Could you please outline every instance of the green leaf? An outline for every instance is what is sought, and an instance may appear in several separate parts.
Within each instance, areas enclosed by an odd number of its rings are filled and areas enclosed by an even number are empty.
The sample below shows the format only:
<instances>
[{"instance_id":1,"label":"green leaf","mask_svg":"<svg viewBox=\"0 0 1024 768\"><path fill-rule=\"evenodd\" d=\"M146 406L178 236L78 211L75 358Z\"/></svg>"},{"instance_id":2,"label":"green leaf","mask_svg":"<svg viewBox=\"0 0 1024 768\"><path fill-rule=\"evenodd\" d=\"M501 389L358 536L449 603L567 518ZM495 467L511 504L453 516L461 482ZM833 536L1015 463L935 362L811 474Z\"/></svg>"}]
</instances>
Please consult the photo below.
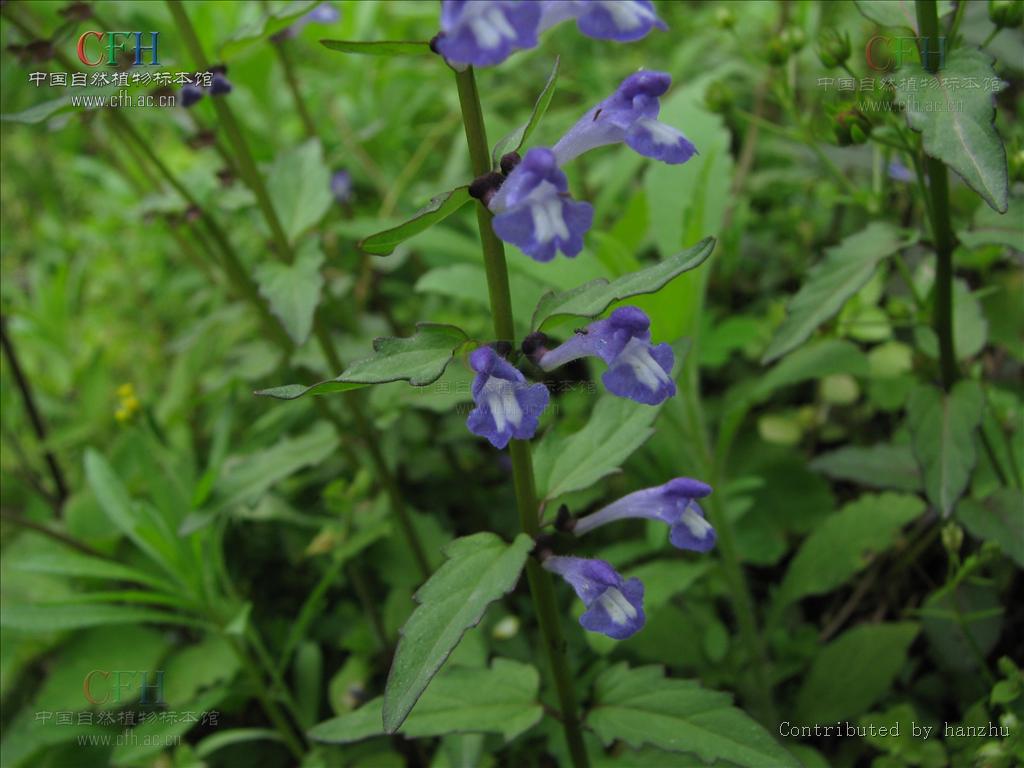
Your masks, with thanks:
<instances>
[{"instance_id":1,"label":"green leaf","mask_svg":"<svg viewBox=\"0 0 1024 768\"><path fill-rule=\"evenodd\" d=\"M838 313L848 299L858 292L871 278L881 260L916 242L917 236L882 222L873 222L863 231L845 238L840 244L826 250L826 258L811 270L805 282L789 303L787 316L764 354L763 362L769 362L784 355L800 345L823 323Z\"/></svg>"},{"instance_id":2,"label":"green leaf","mask_svg":"<svg viewBox=\"0 0 1024 768\"><path fill-rule=\"evenodd\" d=\"M1024 196L1011 196L1008 201L1008 208L1006 214L1001 214L988 207L979 206L975 214L971 228L957 231L957 237L965 247L976 248L986 245L1001 245L1020 252L1024 246Z\"/></svg>"},{"instance_id":3,"label":"green leaf","mask_svg":"<svg viewBox=\"0 0 1024 768\"><path fill-rule=\"evenodd\" d=\"M917 496L892 493L864 495L821 522L804 542L790 564L780 588L781 600L788 603L810 595L823 594L837 587L871 563L876 556L892 546L900 529L926 511L923 501Z\"/></svg>"},{"instance_id":4,"label":"green leaf","mask_svg":"<svg viewBox=\"0 0 1024 768\"><path fill-rule=\"evenodd\" d=\"M432 55L429 42L421 41L352 41L328 39L323 39L319 42L326 48L340 52L365 55L382 56Z\"/></svg>"},{"instance_id":5,"label":"green leaf","mask_svg":"<svg viewBox=\"0 0 1024 768\"><path fill-rule=\"evenodd\" d=\"M654 433L652 425L662 406L641 406L628 399L607 395L599 400L586 425L568 437L549 432L538 446L534 462L538 495L542 500L549 501L565 493L591 487L604 477L617 471L622 463Z\"/></svg>"},{"instance_id":6,"label":"green leaf","mask_svg":"<svg viewBox=\"0 0 1024 768\"><path fill-rule=\"evenodd\" d=\"M284 740L279 732L273 729L263 728L236 728L218 732L206 737L195 745L195 756L202 759L208 757L222 748L236 744L262 740L279 742Z\"/></svg>"},{"instance_id":7,"label":"green leaf","mask_svg":"<svg viewBox=\"0 0 1024 768\"><path fill-rule=\"evenodd\" d=\"M497 168L503 155L514 151L518 152L543 118L552 99L559 72L560 57L556 57L555 61L548 79L537 99L532 112L528 121L520 126L497 142L492 152L492 166Z\"/></svg>"},{"instance_id":8,"label":"green leaf","mask_svg":"<svg viewBox=\"0 0 1024 768\"><path fill-rule=\"evenodd\" d=\"M461 186L446 193L436 196L410 219L395 227L370 235L359 242L359 248L368 253L376 255L389 255L399 244L445 219L471 200L468 186Z\"/></svg>"},{"instance_id":9,"label":"green leaf","mask_svg":"<svg viewBox=\"0 0 1024 768\"><path fill-rule=\"evenodd\" d=\"M855 4L862 15L880 25L886 27L901 27L908 28L917 33L917 20L914 0L855 0ZM939 0L937 7L937 13L940 18L952 10L952 6L949 0Z\"/></svg>"},{"instance_id":10,"label":"green leaf","mask_svg":"<svg viewBox=\"0 0 1024 768\"><path fill-rule=\"evenodd\" d=\"M71 112L100 108L102 104L98 100L107 98L116 94L116 90L111 88L84 89L71 95L67 95L40 103L16 113L7 113L0 115L0 121L31 125L43 123L57 116ZM72 103L72 96L79 102L78 106Z\"/></svg>"},{"instance_id":11,"label":"green leaf","mask_svg":"<svg viewBox=\"0 0 1024 768\"><path fill-rule=\"evenodd\" d=\"M452 541L444 550L447 560L416 593L415 598L419 604L403 628L386 686L383 709L383 726L388 733L394 733L401 725L431 680L456 646L466 630L478 624L489 605L514 588L533 544L529 536L521 533L510 546L493 533L479 533Z\"/></svg>"},{"instance_id":12,"label":"green leaf","mask_svg":"<svg viewBox=\"0 0 1024 768\"><path fill-rule=\"evenodd\" d=\"M907 491L917 491L922 489L921 474L911 449L906 445L883 444L868 447L847 446L818 456L810 462L810 468L834 479L852 482L871 488L891 488Z\"/></svg>"},{"instance_id":13,"label":"green leaf","mask_svg":"<svg viewBox=\"0 0 1024 768\"><path fill-rule=\"evenodd\" d=\"M413 337L384 337L376 339L373 344L375 353L372 357L353 363L334 379L321 382L310 386L288 385L257 391L256 395L292 400L311 392L320 393L351 390L372 384L406 380L413 386L429 385L441 377L450 361L470 338L460 329L451 325L420 323Z\"/></svg>"},{"instance_id":14,"label":"green leaf","mask_svg":"<svg viewBox=\"0 0 1024 768\"><path fill-rule=\"evenodd\" d=\"M179 647L164 663L164 697L169 707L173 709L182 707L198 695L202 690L232 679L239 669L239 660L230 644L218 634L209 634L198 643Z\"/></svg>"},{"instance_id":15,"label":"green leaf","mask_svg":"<svg viewBox=\"0 0 1024 768\"><path fill-rule=\"evenodd\" d=\"M155 610L113 604L42 603L5 605L0 610L0 625L7 628L46 633L105 625L130 625L146 623L181 624L191 626L198 622L173 614Z\"/></svg>"},{"instance_id":16,"label":"green leaf","mask_svg":"<svg viewBox=\"0 0 1024 768\"><path fill-rule=\"evenodd\" d=\"M288 240L294 244L299 236L319 222L331 205L333 199L330 189L330 174L318 139L311 139L278 155L268 174L267 184L272 202Z\"/></svg>"},{"instance_id":17,"label":"green leaf","mask_svg":"<svg viewBox=\"0 0 1024 768\"><path fill-rule=\"evenodd\" d=\"M192 719L179 717L169 720L158 718L150 719L123 734L123 738L117 742L110 759L111 765L138 765L150 757L165 750L167 744L181 743L181 736L199 724L198 717ZM226 690L218 688L207 691L187 705L186 710L200 715L214 709L228 695Z\"/></svg>"},{"instance_id":18,"label":"green leaf","mask_svg":"<svg viewBox=\"0 0 1024 768\"><path fill-rule=\"evenodd\" d=\"M229 467L221 476L215 485L216 497L212 505L213 510L226 509L238 504L255 502L275 484L308 466L315 466L332 454L338 446L337 432L328 424L321 422L299 436L283 438L270 447L232 460Z\"/></svg>"},{"instance_id":19,"label":"green leaf","mask_svg":"<svg viewBox=\"0 0 1024 768\"><path fill-rule=\"evenodd\" d=\"M1024 568L1024 497L1019 490L1011 488L1001 488L982 502L969 498L962 501L956 506L956 516L972 536L983 541L994 541L1004 553L1015 561L1020 567Z\"/></svg>"},{"instance_id":20,"label":"green leaf","mask_svg":"<svg viewBox=\"0 0 1024 768\"><path fill-rule=\"evenodd\" d=\"M813 663L798 693L794 720L802 724L823 723L859 717L888 692L896 675L905 667L907 651L920 630L916 623L889 623L885 624L861 624L844 633L826 646L814 657Z\"/></svg>"},{"instance_id":21,"label":"green leaf","mask_svg":"<svg viewBox=\"0 0 1024 768\"><path fill-rule=\"evenodd\" d=\"M540 721L543 712L538 700L539 676L534 666L507 659L495 658L490 668L451 667L434 678L398 731L409 738L423 738L453 733L498 733L508 742ZM315 725L308 733L312 740L333 743L349 743L385 733L382 724L383 697L378 697L352 712Z\"/></svg>"},{"instance_id":22,"label":"green leaf","mask_svg":"<svg viewBox=\"0 0 1024 768\"><path fill-rule=\"evenodd\" d=\"M937 74L931 74L918 63L906 65L899 70L896 79L895 102L905 108L908 126L922 134L924 151L949 166L995 210L1005 214L1008 207L1008 174L1005 148L994 126L995 109L994 94L1006 86L1003 82L998 89L959 87L949 84L972 78L982 83L996 80L990 57L976 49L960 47L946 57L945 64Z\"/></svg>"},{"instance_id":23,"label":"green leaf","mask_svg":"<svg viewBox=\"0 0 1024 768\"><path fill-rule=\"evenodd\" d=\"M707 763L721 761L752 768L767 768L800 765L759 724L731 704L730 695L703 689L694 681L665 678L661 667L650 666L631 669L623 662L603 672L595 682L595 705L586 715L586 725L597 734L606 746L619 739L635 749L648 744L667 751L693 753Z\"/></svg>"},{"instance_id":24,"label":"green leaf","mask_svg":"<svg viewBox=\"0 0 1024 768\"><path fill-rule=\"evenodd\" d=\"M531 326L538 330L550 319L564 316L597 317L614 302L638 295L655 293L679 275L700 266L710 255L714 248L715 238L705 238L692 247L674 255L655 265L621 277L611 282L601 278L565 292L550 292L542 297L533 315Z\"/></svg>"},{"instance_id":25,"label":"green leaf","mask_svg":"<svg viewBox=\"0 0 1024 768\"><path fill-rule=\"evenodd\" d=\"M48 552L33 554L26 558L10 564L10 569L34 573L68 576L80 579L105 579L135 582L173 593L177 587L154 575L136 568L125 566L117 562L64 550L58 553Z\"/></svg>"},{"instance_id":26,"label":"green leaf","mask_svg":"<svg viewBox=\"0 0 1024 768\"><path fill-rule=\"evenodd\" d=\"M923 474L926 495L943 516L948 516L967 486L976 458L974 435L983 415L984 397L979 383L969 380L957 382L948 394L931 385L921 385L910 394L907 410L907 419L911 434L913 451Z\"/></svg>"},{"instance_id":27,"label":"green leaf","mask_svg":"<svg viewBox=\"0 0 1024 768\"><path fill-rule=\"evenodd\" d=\"M300 346L308 339L313 326L314 314L320 299L323 282L320 270L324 260L324 256L316 240L311 238L299 251L294 263L266 262L256 268L256 278L260 292L269 302L271 311L279 318L295 344Z\"/></svg>"},{"instance_id":28,"label":"green leaf","mask_svg":"<svg viewBox=\"0 0 1024 768\"><path fill-rule=\"evenodd\" d=\"M232 59L252 45L281 31L320 4L318 0L296 0L249 23L240 28L234 35L222 44L220 48L220 58L226 60Z\"/></svg>"}]
</instances>

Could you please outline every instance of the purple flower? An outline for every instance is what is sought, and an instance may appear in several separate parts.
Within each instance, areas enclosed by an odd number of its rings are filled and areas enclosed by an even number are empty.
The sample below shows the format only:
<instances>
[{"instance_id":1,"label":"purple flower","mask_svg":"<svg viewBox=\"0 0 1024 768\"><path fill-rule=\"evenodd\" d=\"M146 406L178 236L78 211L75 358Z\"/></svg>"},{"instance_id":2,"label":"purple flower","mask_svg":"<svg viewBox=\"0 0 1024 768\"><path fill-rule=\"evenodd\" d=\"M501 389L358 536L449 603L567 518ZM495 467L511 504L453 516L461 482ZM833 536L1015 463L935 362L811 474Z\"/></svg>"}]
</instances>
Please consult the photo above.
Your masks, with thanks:
<instances>
[{"instance_id":1,"label":"purple flower","mask_svg":"<svg viewBox=\"0 0 1024 768\"><path fill-rule=\"evenodd\" d=\"M670 526L670 542L677 548L703 552L710 550L715 545L716 533L695 500L711 494L712 488L703 482L689 478L676 478L660 486L634 492L592 514L577 520L573 528L574 535L580 536L606 523L629 518L641 518L661 520Z\"/></svg>"},{"instance_id":2,"label":"purple flower","mask_svg":"<svg viewBox=\"0 0 1024 768\"><path fill-rule=\"evenodd\" d=\"M623 579L610 564L602 560L563 556L550 556L543 561L542 567L563 577L573 588L587 608L580 618L580 624L587 630L601 633L618 640L625 639L641 629L645 622L643 603L644 586L638 578Z\"/></svg>"},{"instance_id":3,"label":"purple flower","mask_svg":"<svg viewBox=\"0 0 1024 768\"><path fill-rule=\"evenodd\" d=\"M531 48L537 45L538 24L541 12L541 4L532 1L506 0L443 0L441 15L441 34L436 41L436 47L449 63L459 65L490 66L501 62L517 49Z\"/></svg>"},{"instance_id":4,"label":"purple flower","mask_svg":"<svg viewBox=\"0 0 1024 768\"><path fill-rule=\"evenodd\" d=\"M232 86L224 73L215 71L212 76L212 81L209 90L210 96L215 96L226 95L232 91Z\"/></svg>"},{"instance_id":5,"label":"purple flower","mask_svg":"<svg viewBox=\"0 0 1024 768\"><path fill-rule=\"evenodd\" d=\"M511 438L530 439L537 429L539 417L548 404L549 396L547 388L542 384L529 384L522 373L501 357L490 347L481 347L474 351L469 358L472 369L477 372L472 387L472 394L477 407L471 411L467 420L467 426L471 432L486 438L497 448L503 449Z\"/></svg>"},{"instance_id":6,"label":"purple flower","mask_svg":"<svg viewBox=\"0 0 1024 768\"><path fill-rule=\"evenodd\" d=\"M904 165L898 161L891 161L888 165L888 176L894 180L902 182L911 182L915 179L913 173Z\"/></svg>"},{"instance_id":7,"label":"purple flower","mask_svg":"<svg viewBox=\"0 0 1024 768\"><path fill-rule=\"evenodd\" d=\"M197 85L193 83L185 83L179 91L181 107L189 108L199 101L203 96L203 90Z\"/></svg>"},{"instance_id":8,"label":"purple flower","mask_svg":"<svg viewBox=\"0 0 1024 768\"><path fill-rule=\"evenodd\" d=\"M594 322L559 346L543 354L539 361L540 367L548 371L576 359L587 356L599 356L609 367L601 378L605 386L612 394L655 406L676 393L676 387L671 375L675 357L667 342L655 346L650 343L650 320L643 311L630 305L614 310L608 318Z\"/></svg>"},{"instance_id":9,"label":"purple flower","mask_svg":"<svg viewBox=\"0 0 1024 768\"><path fill-rule=\"evenodd\" d=\"M684 163L697 153L694 145L677 130L656 120L660 109L659 97L666 92L671 83L671 77L666 72L640 71L626 78L620 85L614 94L589 110L552 148L559 166L591 149L623 141L639 154L672 164Z\"/></svg>"},{"instance_id":10,"label":"purple flower","mask_svg":"<svg viewBox=\"0 0 1024 768\"><path fill-rule=\"evenodd\" d=\"M666 25L656 15L650 0L545 0L539 26L540 33L569 18L574 18L581 33L593 38L628 42L637 40L647 35L652 28L667 29Z\"/></svg>"},{"instance_id":11,"label":"purple flower","mask_svg":"<svg viewBox=\"0 0 1024 768\"><path fill-rule=\"evenodd\" d=\"M352 182L350 173L346 170L338 170L331 175L330 186L333 197L339 203L344 204L350 201L352 197Z\"/></svg>"},{"instance_id":12,"label":"purple flower","mask_svg":"<svg viewBox=\"0 0 1024 768\"><path fill-rule=\"evenodd\" d=\"M579 254L583 245L583 234L590 229L593 218L593 207L588 203L575 201L569 196L566 175L560 170L551 149L536 147L529 150L488 203L490 209L496 214L492 222L493 230L502 240L514 244L537 261L546 262L552 260L558 250L571 257Z\"/></svg>"}]
</instances>

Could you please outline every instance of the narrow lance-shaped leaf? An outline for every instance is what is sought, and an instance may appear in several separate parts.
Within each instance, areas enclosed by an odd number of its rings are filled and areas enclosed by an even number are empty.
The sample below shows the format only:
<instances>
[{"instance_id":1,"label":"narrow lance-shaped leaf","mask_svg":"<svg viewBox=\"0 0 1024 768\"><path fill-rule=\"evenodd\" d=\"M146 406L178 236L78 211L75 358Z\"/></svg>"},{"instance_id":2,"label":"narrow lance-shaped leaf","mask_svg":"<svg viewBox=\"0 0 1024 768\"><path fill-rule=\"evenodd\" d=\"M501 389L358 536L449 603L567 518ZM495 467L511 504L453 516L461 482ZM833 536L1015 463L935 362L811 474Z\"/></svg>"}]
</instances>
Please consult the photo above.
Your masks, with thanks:
<instances>
[{"instance_id":1,"label":"narrow lance-shaped leaf","mask_svg":"<svg viewBox=\"0 0 1024 768\"><path fill-rule=\"evenodd\" d=\"M454 733L499 733L508 741L534 725L544 714L538 700L539 676L536 668L523 663L497 657L490 668L451 667L435 677L398 731L409 738L422 738ZM353 712L319 723L308 732L313 740L331 743L349 743L385 734L382 724L383 697L377 697Z\"/></svg>"},{"instance_id":2,"label":"narrow lance-shaped leaf","mask_svg":"<svg viewBox=\"0 0 1024 768\"><path fill-rule=\"evenodd\" d=\"M368 236L359 242L359 247L365 252L376 255L388 255L401 243L445 219L471 200L468 186L461 186L449 192L434 197L429 204L419 211L409 220L393 228Z\"/></svg>"},{"instance_id":3,"label":"narrow lance-shaped leaf","mask_svg":"<svg viewBox=\"0 0 1024 768\"><path fill-rule=\"evenodd\" d=\"M465 332L455 326L440 324L420 323L413 337L382 337L374 341L375 355L351 364L338 377L309 386L294 384L256 391L256 395L291 400L309 393L319 394L357 389L368 385L403 380L408 380L412 386L426 386L440 378L452 358L469 339Z\"/></svg>"},{"instance_id":4,"label":"narrow lance-shaped leaf","mask_svg":"<svg viewBox=\"0 0 1024 768\"><path fill-rule=\"evenodd\" d=\"M932 74L916 63L906 65L897 73L896 102L905 108L908 126L922 134L924 151L949 166L995 210L1005 214L1008 207L1008 174L1005 148L994 126L995 110L994 96L1007 85L995 76L990 58L976 49L959 48L948 56L938 74ZM984 87L966 87L968 79L981 83ZM995 88L986 87L988 83L998 83Z\"/></svg>"},{"instance_id":5,"label":"narrow lance-shaped leaf","mask_svg":"<svg viewBox=\"0 0 1024 768\"><path fill-rule=\"evenodd\" d=\"M868 19L886 27L900 27L907 28L917 33L917 24L915 4L914 0L855 0L856 8ZM937 4L937 14L940 18L952 10L952 3L948 0L940 0Z\"/></svg>"},{"instance_id":6,"label":"narrow lance-shaped leaf","mask_svg":"<svg viewBox=\"0 0 1024 768\"><path fill-rule=\"evenodd\" d=\"M220 49L220 59L230 60L250 46L286 28L319 5L320 0L298 0L279 9L261 16L254 21L244 26L222 45Z\"/></svg>"},{"instance_id":7,"label":"narrow lance-shaped leaf","mask_svg":"<svg viewBox=\"0 0 1024 768\"><path fill-rule=\"evenodd\" d=\"M514 588L534 542L528 535L520 534L510 546L495 534L485 532L457 539L445 548L446 561L419 590L415 596L419 605L405 624L386 685L383 709L383 725L386 732L393 733L400 727L429 683L468 629L478 624L489 605Z\"/></svg>"},{"instance_id":8,"label":"narrow lance-shaped leaf","mask_svg":"<svg viewBox=\"0 0 1024 768\"><path fill-rule=\"evenodd\" d=\"M786 319L776 333L763 358L763 362L770 362L798 347L823 323L835 315L849 299L871 279L879 262L916 242L916 235L882 222L872 222L865 230L845 238L838 246L827 249L825 259L811 270L806 281L790 302Z\"/></svg>"},{"instance_id":9,"label":"narrow lance-shaped leaf","mask_svg":"<svg viewBox=\"0 0 1024 768\"><path fill-rule=\"evenodd\" d=\"M913 451L922 470L927 497L944 516L948 516L966 488L976 460L974 434L982 418L985 397L978 382L964 379L955 385L948 394L931 385L921 385L911 393L908 403L907 418L911 433Z\"/></svg>"},{"instance_id":10,"label":"narrow lance-shaped leaf","mask_svg":"<svg viewBox=\"0 0 1024 768\"><path fill-rule=\"evenodd\" d=\"M380 56L428 55L432 53L429 43L424 41L352 41L329 39L323 39L319 42L328 49L346 53Z\"/></svg>"},{"instance_id":11,"label":"narrow lance-shaped leaf","mask_svg":"<svg viewBox=\"0 0 1024 768\"><path fill-rule=\"evenodd\" d=\"M519 151L544 117L553 95L559 72L560 57L556 57L552 70L546 83L536 101L532 112L527 122L521 125L497 142L492 153L492 162L494 167L498 166L502 157L509 152Z\"/></svg>"},{"instance_id":12,"label":"narrow lance-shaped leaf","mask_svg":"<svg viewBox=\"0 0 1024 768\"><path fill-rule=\"evenodd\" d=\"M732 705L730 695L701 688L696 681L665 678L663 670L657 665L631 669L623 662L603 672L595 683L595 704L586 717L586 723L607 746L619 739L635 749L648 744L663 750L694 754L706 762L721 760L733 765L755 768L795 768L800 764L755 721Z\"/></svg>"},{"instance_id":13,"label":"narrow lance-shaped leaf","mask_svg":"<svg viewBox=\"0 0 1024 768\"><path fill-rule=\"evenodd\" d=\"M601 314L614 302L638 295L655 293L680 274L698 267L710 256L715 244L715 239L710 237L702 240L691 248L674 255L655 265L620 277L610 282L603 278L592 281L569 291L547 293L540 300L533 314L532 325L537 331L550 319L568 316L595 317Z\"/></svg>"}]
</instances>

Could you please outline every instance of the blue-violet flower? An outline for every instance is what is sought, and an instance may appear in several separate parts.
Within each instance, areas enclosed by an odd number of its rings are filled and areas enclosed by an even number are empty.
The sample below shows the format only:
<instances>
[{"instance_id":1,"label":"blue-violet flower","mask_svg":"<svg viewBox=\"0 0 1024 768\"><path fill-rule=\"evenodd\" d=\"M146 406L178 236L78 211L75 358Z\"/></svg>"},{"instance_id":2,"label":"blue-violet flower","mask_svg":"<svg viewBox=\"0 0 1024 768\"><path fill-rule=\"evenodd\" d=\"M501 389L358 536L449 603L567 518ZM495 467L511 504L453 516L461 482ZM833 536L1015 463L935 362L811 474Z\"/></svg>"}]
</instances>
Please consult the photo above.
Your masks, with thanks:
<instances>
[{"instance_id":1,"label":"blue-violet flower","mask_svg":"<svg viewBox=\"0 0 1024 768\"><path fill-rule=\"evenodd\" d=\"M580 624L587 630L601 633L618 640L627 638L643 627L645 620L643 605L644 586L638 578L623 579L607 561L567 556L550 556L543 560L542 567L561 576L570 584L587 608L580 618Z\"/></svg>"},{"instance_id":2,"label":"blue-violet flower","mask_svg":"<svg viewBox=\"0 0 1024 768\"><path fill-rule=\"evenodd\" d=\"M679 131L656 120L660 110L659 97L666 92L671 83L671 76L665 72L641 71L628 76L620 85L614 94L590 109L553 147L557 163L561 166L590 149L623 141L641 155L673 164L684 163L697 153L695 146Z\"/></svg>"},{"instance_id":3,"label":"blue-violet flower","mask_svg":"<svg viewBox=\"0 0 1024 768\"><path fill-rule=\"evenodd\" d=\"M334 172L331 177L330 184L331 192L336 202L344 204L350 201L352 197L352 181L350 173L346 170L342 169Z\"/></svg>"},{"instance_id":4,"label":"blue-violet flower","mask_svg":"<svg viewBox=\"0 0 1024 768\"><path fill-rule=\"evenodd\" d=\"M710 550L715 545L716 533L695 500L711 494L712 488L701 481L689 478L676 478L660 486L634 492L594 513L581 518L574 523L573 533L578 536L610 522L631 518L641 518L662 520L670 526L670 542L677 548L703 552Z\"/></svg>"},{"instance_id":5,"label":"blue-violet flower","mask_svg":"<svg viewBox=\"0 0 1024 768\"><path fill-rule=\"evenodd\" d=\"M181 106L185 108L189 108L203 98L203 90L199 85L192 83L186 83L181 88L179 92Z\"/></svg>"},{"instance_id":6,"label":"blue-violet flower","mask_svg":"<svg viewBox=\"0 0 1024 768\"><path fill-rule=\"evenodd\" d=\"M589 37L624 42L630 42L643 38L655 27L664 30L668 28L655 14L651 0L545 0L539 26L539 33L569 18L576 19L578 31Z\"/></svg>"},{"instance_id":7,"label":"blue-violet flower","mask_svg":"<svg viewBox=\"0 0 1024 768\"><path fill-rule=\"evenodd\" d=\"M537 429L539 417L548 404L549 396L547 388L542 384L529 384L522 373L501 357L490 347L480 347L471 354L469 359L471 368L477 373L472 386L472 394L477 407L470 412L467 421L467 426L471 432L486 438L497 448L503 449L512 438L527 439L532 437Z\"/></svg>"},{"instance_id":8,"label":"blue-violet flower","mask_svg":"<svg viewBox=\"0 0 1024 768\"><path fill-rule=\"evenodd\" d=\"M490 209L496 214L492 222L494 233L503 240L515 245L537 261L550 261L559 250L571 257L579 254L583 245L583 234L590 229L593 218L593 207L588 203L573 200L569 195L567 178L560 169L551 150L543 147L536 147L529 150L488 203Z\"/></svg>"},{"instance_id":9,"label":"blue-violet flower","mask_svg":"<svg viewBox=\"0 0 1024 768\"><path fill-rule=\"evenodd\" d=\"M541 4L536 2L513 0L443 0L441 14L441 34L434 45L449 63L460 65L488 66L500 63L515 50L536 47Z\"/></svg>"},{"instance_id":10,"label":"blue-violet flower","mask_svg":"<svg viewBox=\"0 0 1024 768\"><path fill-rule=\"evenodd\" d=\"M547 372L576 359L587 356L598 356L608 365L608 369L602 376L603 384L612 394L650 405L657 405L675 394L676 387L671 375L674 359L673 351L667 343L652 345L650 338L650 320L641 309L625 305L615 310L605 319L594 322L559 346L544 353L539 360L539 366Z\"/></svg>"}]
</instances>

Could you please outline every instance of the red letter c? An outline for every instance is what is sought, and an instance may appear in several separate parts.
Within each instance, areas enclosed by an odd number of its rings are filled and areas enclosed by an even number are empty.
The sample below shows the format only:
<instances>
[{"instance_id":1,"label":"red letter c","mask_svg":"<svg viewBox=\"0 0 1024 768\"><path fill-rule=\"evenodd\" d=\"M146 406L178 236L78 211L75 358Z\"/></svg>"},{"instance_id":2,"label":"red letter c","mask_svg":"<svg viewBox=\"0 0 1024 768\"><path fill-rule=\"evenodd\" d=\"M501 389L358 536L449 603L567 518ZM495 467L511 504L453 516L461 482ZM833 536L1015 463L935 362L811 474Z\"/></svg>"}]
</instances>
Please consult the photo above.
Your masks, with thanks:
<instances>
[{"instance_id":1,"label":"red letter c","mask_svg":"<svg viewBox=\"0 0 1024 768\"><path fill-rule=\"evenodd\" d=\"M96 66L101 63L102 57L98 57L95 61L89 61L85 52L85 47L86 39L93 35L98 41L103 37L103 33L98 31L87 31L80 36L77 46L77 53L78 57L82 63L88 66Z\"/></svg>"}]
</instances>

